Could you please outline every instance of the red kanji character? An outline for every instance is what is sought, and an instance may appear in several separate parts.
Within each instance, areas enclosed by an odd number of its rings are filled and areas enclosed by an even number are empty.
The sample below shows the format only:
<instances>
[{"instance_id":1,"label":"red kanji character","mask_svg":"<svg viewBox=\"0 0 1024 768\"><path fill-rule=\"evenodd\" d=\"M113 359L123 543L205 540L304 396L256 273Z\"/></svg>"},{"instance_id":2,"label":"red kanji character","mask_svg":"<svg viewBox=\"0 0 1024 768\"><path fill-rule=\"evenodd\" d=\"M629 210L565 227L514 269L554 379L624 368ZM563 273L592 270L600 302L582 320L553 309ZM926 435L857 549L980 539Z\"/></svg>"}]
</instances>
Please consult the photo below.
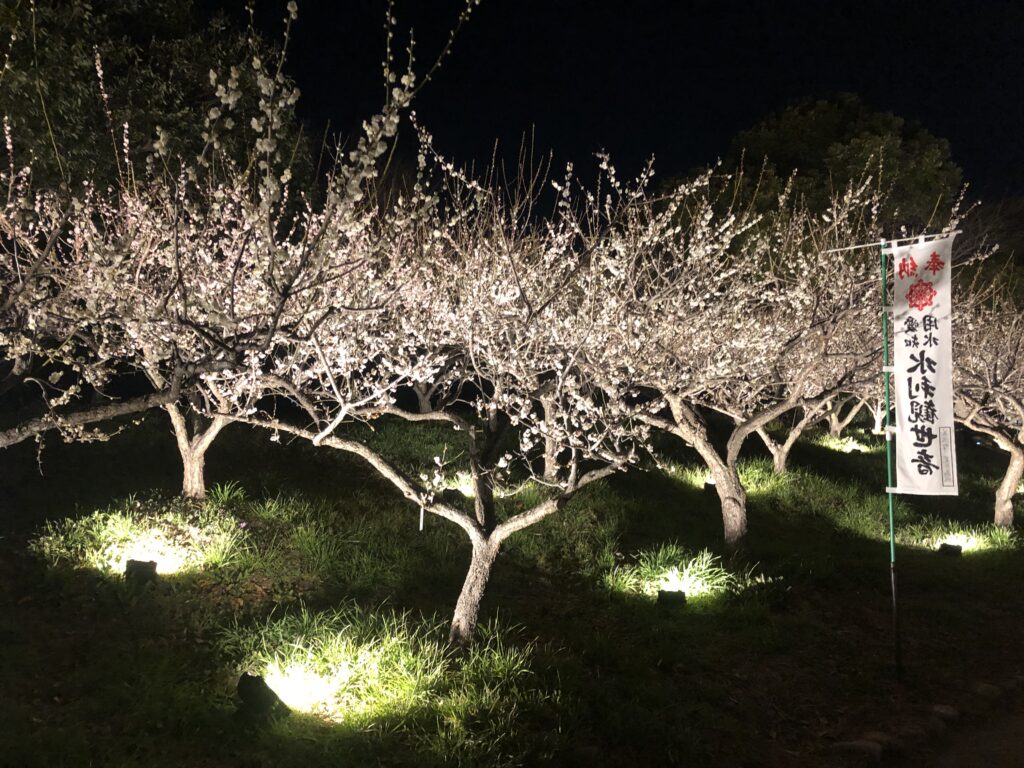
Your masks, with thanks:
<instances>
[{"instance_id":1,"label":"red kanji character","mask_svg":"<svg viewBox=\"0 0 1024 768\"><path fill-rule=\"evenodd\" d=\"M935 290L929 282L922 280L918 280L907 290L906 299L912 308L918 310L923 310L932 305L933 299L937 295Z\"/></svg>"},{"instance_id":2,"label":"red kanji character","mask_svg":"<svg viewBox=\"0 0 1024 768\"><path fill-rule=\"evenodd\" d=\"M942 270L946 263L938 256L937 252L933 252L925 266L924 269L931 271L933 275Z\"/></svg>"},{"instance_id":3,"label":"red kanji character","mask_svg":"<svg viewBox=\"0 0 1024 768\"><path fill-rule=\"evenodd\" d=\"M898 268L897 273L900 279L917 276L917 265L912 256L908 255L908 256L901 258Z\"/></svg>"}]
</instances>

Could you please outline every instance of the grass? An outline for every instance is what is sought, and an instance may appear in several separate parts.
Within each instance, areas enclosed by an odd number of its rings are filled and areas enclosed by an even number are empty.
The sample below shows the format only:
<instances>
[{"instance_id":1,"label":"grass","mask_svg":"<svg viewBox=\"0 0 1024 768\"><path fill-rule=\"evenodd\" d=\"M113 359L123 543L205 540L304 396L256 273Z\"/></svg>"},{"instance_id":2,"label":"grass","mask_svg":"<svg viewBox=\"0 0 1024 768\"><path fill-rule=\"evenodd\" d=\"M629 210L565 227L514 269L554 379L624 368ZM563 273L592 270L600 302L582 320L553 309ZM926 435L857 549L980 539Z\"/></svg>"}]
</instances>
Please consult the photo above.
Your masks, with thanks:
<instances>
[{"instance_id":1,"label":"grass","mask_svg":"<svg viewBox=\"0 0 1024 768\"><path fill-rule=\"evenodd\" d=\"M469 558L463 535L429 516L421 533L416 510L350 458L300 445L271 446L260 435L228 430L221 458L210 460L212 487L202 505L174 498L174 477L156 478L140 467L134 488L123 478L102 496L102 468L127 465L143 450L159 455L155 432L129 433L102 446L60 446L48 460L50 478L38 479L29 453L1 456L5 478L20 478L11 499L22 506L0 544L0 635L6 658L0 669L0 765L155 765L519 765L829 765L826 744L895 722L908 723L959 687L1020 671L1023 549L1020 534L991 527L991 496L1001 464L999 454L969 443L960 451L962 495L954 500L899 498L896 507L908 684L893 687L889 645L887 509L883 493L884 453L847 450L813 432L793 450L791 472L777 477L755 444L741 466L749 494L750 538L739 554L721 551L717 496L703 490L704 472L687 452L587 488L560 513L513 537L495 566L477 644L457 653L445 644L447 622ZM410 473L440 456L456 487L461 459L449 431L432 425L397 430L382 419L372 436ZM235 716L234 685L243 670L264 675L293 712L257 728ZM176 548L178 567L141 592L129 590L120 576L123 556L135 546L161 563ZM508 489L499 501L503 516L536 503L544 490L527 485ZM668 610L654 599L666 586L687 592L687 607ZM933 551L952 536L972 546L968 556L951 560ZM856 429L851 437L870 448L879 439Z\"/></svg>"},{"instance_id":2,"label":"grass","mask_svg":"<svg viewBox=\"0 0 1024 768\"><path fill-rule=\"evenodd\" d=\"M317 739L339 755L355 747L365 752L367 733L391 740L388 748L435 759L438 764L518 764L523 754L537 754L546 737L521 726L521 721L548 719L557 727L553 708L558 695L538 687L532 668L534 645L495 621L481 626L476 644L465 654L456 654L447 643L447 622L435 616L427 618L383 607L369 609L352 603L317 613L303 608L254 626L232 624L218 637L218 647L243 670L260 674L293 712L313 716L287 718L274 723L269 739Z\"/></svg>"},{"instance_id":3,"label":"grass","mask_svg":"<svg viewBox=\"0 0 1024 768\"><path fill-rule=\"evenodd\" d=\"M694 555L674 541L651 549L638 552L631 557L631 563L614 567L604 575L603 583L606 588L616 593L642 595L653 599L661 591L684 593L688 602L704 602L711 598L739 589L742 580L722 566L721 559L706 549Z\"/></svg>"}]
</instances>

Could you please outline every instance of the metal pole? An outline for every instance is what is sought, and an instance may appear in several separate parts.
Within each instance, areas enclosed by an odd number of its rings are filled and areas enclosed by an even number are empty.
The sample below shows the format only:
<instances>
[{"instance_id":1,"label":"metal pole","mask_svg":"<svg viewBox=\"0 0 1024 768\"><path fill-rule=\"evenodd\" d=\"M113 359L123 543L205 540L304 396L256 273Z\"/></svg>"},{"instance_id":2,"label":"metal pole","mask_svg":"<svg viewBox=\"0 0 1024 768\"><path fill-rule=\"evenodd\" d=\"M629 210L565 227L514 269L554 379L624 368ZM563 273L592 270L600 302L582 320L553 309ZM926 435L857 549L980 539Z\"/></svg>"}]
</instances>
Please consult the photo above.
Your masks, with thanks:
<instances>
[{"instance_id":1,"label":"metal pole","mask_svg":"<svg viewBox=\"0 0 1024 768\"><path fill-rule=\"evenodd\" d=\"M890 382L891 366L889 352L889 326L888 279L887 247L886 240L881 240L882 325L883 337L883 377L884 383L887 486L890 550L890 563L895 671L896 681L901 682L903 677L897 584L896 549L894 521L894 500L892 490L894 486L893 471L893 433L891 429L891 387Z\"/></svg>"}]
</instances>

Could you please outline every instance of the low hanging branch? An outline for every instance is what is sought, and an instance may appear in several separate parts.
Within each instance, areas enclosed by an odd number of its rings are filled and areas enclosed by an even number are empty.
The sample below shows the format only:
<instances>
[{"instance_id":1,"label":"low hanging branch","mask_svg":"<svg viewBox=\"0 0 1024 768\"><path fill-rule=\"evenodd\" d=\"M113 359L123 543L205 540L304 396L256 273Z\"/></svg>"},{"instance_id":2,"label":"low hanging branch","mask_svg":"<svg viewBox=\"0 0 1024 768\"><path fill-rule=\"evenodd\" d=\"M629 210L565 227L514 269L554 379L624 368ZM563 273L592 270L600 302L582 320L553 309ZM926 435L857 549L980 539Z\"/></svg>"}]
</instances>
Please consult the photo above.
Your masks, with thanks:
<instances>
[{"instance_id":1,"label":"low hanging branch","mask_svg":"<svg viewBox=\"0 0 1024 768\"><path fill-rule=\"evenodd\" d=\"M73 434L84 426L140 413L176 402L180 396L180 384L176 385L167 390L104 405L92 407L66 413L53 412L25 422L17 426L0 432L0 448L6 448L49 431L56 430Z\"/></svg>"}]
</instances>

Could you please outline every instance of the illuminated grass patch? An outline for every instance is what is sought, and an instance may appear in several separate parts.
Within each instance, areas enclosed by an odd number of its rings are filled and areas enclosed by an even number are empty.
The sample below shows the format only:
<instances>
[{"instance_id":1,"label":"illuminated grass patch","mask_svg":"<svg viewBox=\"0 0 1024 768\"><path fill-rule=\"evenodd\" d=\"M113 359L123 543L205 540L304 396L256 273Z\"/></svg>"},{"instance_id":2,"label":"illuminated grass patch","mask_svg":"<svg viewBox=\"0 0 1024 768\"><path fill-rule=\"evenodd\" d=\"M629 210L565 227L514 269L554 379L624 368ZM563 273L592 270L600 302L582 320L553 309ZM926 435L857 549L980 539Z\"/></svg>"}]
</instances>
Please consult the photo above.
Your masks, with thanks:
<instances>
[{"instance_id":1,"label":"illuminated grass patch","mask_svg":"<svg viewBox=\"0 0 1024 768\"><path fill-rule=\"evenodd\" d=\"M492 622L479 628L476 642L461 654L447 644L448 621L421 617L384 608L369 610L351 602L331 611L313 612L305 608L252 627L237 622L222 632L217 645L242 670L263 676L270 688L296 713L310 715L337 729L336 736L374 731L403 734L419 747L456 762L475 753L500 754L518 738L517 718L528 711L551 711L559 696L541 689L531 668L534 645L513 643L513 633ZM275 726L283 730L304 728L304 724L285 721Z\"/></svg>"},{"instance_id":2,"label":"illuminated grass patch","mask_svg":"<svg viewBox=\"0 0 1024 768\"><path fill-rule=\"evenodd\" d=\"M841 530L880 542L888 541L889 536L887 501L884 492L855 483L843 482L797 467L781 475L773 474L770 462L762 460L751 460L740 463L740 472L751 506L774 514L790 517L820 517L828 520ZM962 546L964 553L975 551L1013 550L1020 547L1020 537L1013 530L1001 528L990 523L971 525L928 514L919 514L908 500L897 496L894 501L897 542L902 545L936 550L943 542Z\"/></svg>"},{"instance_id":3,"label":"illuminated grass patch","mask_svg":"<svg viewBox=\"0 0 1024 768\"><path fill-rule=\"evenodd\" d=\"M852 435L834 436L827 432L809 435L809 442L829 450L836 451L848 454L852 453L873 454L885 452L884 441L866 442Z\"/></svg>"},{"instance_id":4,"label":"illuminated grass patch","mask_svg":"<svg viewBox=\"0 0 1024 768\"><path fill-rule=\"evenodd\" d=\"M703 490L709 478L709 473L706 467L693 465L684 465L671 462L663 462L660 467L668 476L689 487L698 490Z\"/></svg>"},{"instance_id":5,"label":"illuminated grass patch","mask_svg":"<svg viewBox=\"0 0 1024 768\"><path fill-rule=\"evenodd\" d=\"M94 569L110 575L123 574L127 560L156 561L158 573L166 575L200 570L205 567L227 565L236 554L244 538L236 520L218 507L211 505L198 508L183 502L146 502L130 499L119 506L96 512L84 517L48 523L42 533L32 544L32 549L51 565Z\"/></svg>"},{"instance_id":6,"label":"illuminated grass patch","mask_svg":"<svg viewBox=\"0 0 1024 768\"><path fill-rule=\"evenodd\" d=\"M654 597L661 591L680 591L686 594L688 600L712 597L726 593L737 588L740 582L735 575L723 567L719 558L706 550L693 554L676 543L669 543L650 550L642 550L634 555L632 563L615 567L604 575L603 584L607 589L616 592Z\"/></svg>"},{"instance_id":7,"label":"illuminated grass patch","mask_svg":"<svg viewBox=\"0 0 1024 768\"><path fill-rule=\"evenodd\" d=\"M972 526L954 523L926 516L919 521L898 531L897 539L901 543L912 546L937 550L944 544L960 547L964 554L986 551L1011 551L1021 546L1019 536L1012 530L989 524Z\"/></svg>"}]
</instances>

